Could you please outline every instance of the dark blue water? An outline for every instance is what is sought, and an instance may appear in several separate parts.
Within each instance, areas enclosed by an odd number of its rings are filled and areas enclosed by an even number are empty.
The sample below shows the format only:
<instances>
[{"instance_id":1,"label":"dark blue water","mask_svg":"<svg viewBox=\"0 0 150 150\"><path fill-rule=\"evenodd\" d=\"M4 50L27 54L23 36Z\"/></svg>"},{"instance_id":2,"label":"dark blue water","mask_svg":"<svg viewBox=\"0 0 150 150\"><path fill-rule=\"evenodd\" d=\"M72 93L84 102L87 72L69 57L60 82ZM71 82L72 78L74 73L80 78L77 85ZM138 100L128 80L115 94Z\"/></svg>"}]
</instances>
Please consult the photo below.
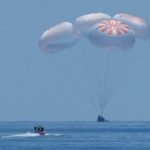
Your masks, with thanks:
<instances>
[{"instance_id":1,"label":"dark blue water","mask_svg":"<svg viewBox=\"0 0 150 150\"><path fill-rule=\"evenodd\" d=\"M103 123L91 122L39 122L45 127L47 134L44 136L39 136L33 132L33 126L39 124L36 122L0 122L0 150L150 150L150 122L107 122Z\"/></svg>"}]
</instances>

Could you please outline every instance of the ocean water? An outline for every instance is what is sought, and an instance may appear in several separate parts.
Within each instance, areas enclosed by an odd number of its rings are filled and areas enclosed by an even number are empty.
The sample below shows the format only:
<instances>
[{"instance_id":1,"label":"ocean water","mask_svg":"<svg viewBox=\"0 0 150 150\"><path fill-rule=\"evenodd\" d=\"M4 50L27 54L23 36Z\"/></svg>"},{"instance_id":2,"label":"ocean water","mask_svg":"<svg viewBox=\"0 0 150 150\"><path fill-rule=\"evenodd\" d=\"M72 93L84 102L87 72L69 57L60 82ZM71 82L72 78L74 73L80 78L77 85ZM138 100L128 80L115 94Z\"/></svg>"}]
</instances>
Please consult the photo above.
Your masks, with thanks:
<instances>
[{"instance_id":1,"label":"ocean water","mask_svg":"<svg viewBox=\"0 0 150 150\"><path fill-rule=\"evenodd\" d=\"M103 123L91 122L0 122L0 150L150 150L150 122L107 122ZM40 136L33 132L33 127L40 124L44 126L47 134L44 136Z\"/></svg>"}]
</instances>

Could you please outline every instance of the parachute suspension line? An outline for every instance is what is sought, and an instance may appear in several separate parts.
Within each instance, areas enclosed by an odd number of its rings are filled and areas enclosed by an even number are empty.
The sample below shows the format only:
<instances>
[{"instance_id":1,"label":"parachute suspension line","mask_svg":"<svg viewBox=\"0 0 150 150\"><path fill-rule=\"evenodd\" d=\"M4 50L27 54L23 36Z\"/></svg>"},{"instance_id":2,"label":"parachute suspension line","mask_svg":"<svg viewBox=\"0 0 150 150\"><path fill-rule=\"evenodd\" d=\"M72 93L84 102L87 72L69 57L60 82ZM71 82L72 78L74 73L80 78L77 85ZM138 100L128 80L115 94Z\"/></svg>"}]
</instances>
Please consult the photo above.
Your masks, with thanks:
<instances>
[{"instance_id":1,"label":"parachute suspension line","mask_svg":"<svg viewBox=\"0 0 150 150\"><path fill-rule=\"evenodd\" d=\"M116 72L116 70L112 70L112 68L117 67L113 65L115 65L114 61L115 63L116 56L115 58L116 54L119 55L118 57L120 57L121 54L122 55L124 56L125 55L120 52L118 53L113 52L109 52L108 57L106 59L106 69L108 69L108 72L106 73L107 83L105 84L106 88L105 91L106 91L104 95L105 97L104 101L104 105L103 107L105 108L107 104L110 100L112 96L115 92L119 86L120 81L124 75L126 71L127 67L126 69L123 68L125 68L124 66L128 67L129 63L129 61L125 61L127 60L124 61L123 59L120 60L123 60L123 63L117 63L116 65L120 65L121 64L117 70L119 70L119 72ZM111 69L110 66L110 65L112 65ZM111 73L112 71L112 75Z\"/></svg>"},{"instance_id":2,"label":"parachute suspension line","mask_svg":"<svg viewBox=\"0 0 150 150\"><path fill-rule=\"evenodd\" d=\"M121 66L116 70L119 70L119 72L117 72L114 76L112 80L111 86L109 86L108 91L109 95L108 93L107 97L108 102L109 100L112 96L116 90L116 89L119 85L121 78L125 75L123 75L125 72L124 68L125 68L126 63L127 65L127 61L123 61L125 62L121 64Z\"/></svg>"},{"instance_id":3,"label":"parachute suspension line","mask_svg":"<svg viewBox=\"0 0 150 150\"><path fill-rule=\"evenodd\" d=\"M130 63L131 65L131 60L129 56L131 56L129 52L126 53L128 54L123 54L127 52L124 52L120 55L122 55L126 58L123 58L126 60L121 59L122 61L121 66L116 70L118 70L120 71L116 73L116 76L118 77L114 77L112 80L111 86L109 86L108 91L109 95L108 93L106 100L107 99L108 102L110 99L117 90L119 87L119 85L121 81L121 79L123 79L128 72L129 68Z\"/></svg>"},{"instance_id":4,"label":"parachute suspension line","mask_svg":"<svg viewBox=\"0 0 150 150\"><path fill-rule=\"evenodd\" d=\"M106 106L107 100L106 98L108 93L107 92L108 85L106 84L108 84L109 74L109 67L110 63L109 65L110 59L110 52L106 50L104 53L105 53L104 60L104 72L103 76L104 74L103 78L103 82L102 86L101 95L99 103L100 110L101 116L104 112L105 106Z\"/></svg>"},{"instance_id":5,"label":"parachute suspension line","mask_svg":"<svg viewBox=\"0 0 150 150\"><path fill-rule=\"evenodd\" d=\"M101 111L100 102L99 102L101 98L100 99L101 94L99 94L100 92L98 91L102 91L100 89L100 85L101 85L99 73L97 67L99 67L99 64L95 63L97 62L93 60L97 60L93 57L89 64L87 65L91 73L93 73L92 76L93 77L89 79L93 79L90 81L93 83L92 87L94 90L93 94L94 93L96 94L92 95L95 97L93 101L93 106L94 104L96 111L97 109L97 113L100 113ZM90 60L91 56L96 56L92 54L92 51L90 51L90 58L87 60ZM91 69L94 68L93 70Z\"/></svg>"},{"instance_id":6,"label":"parachute suspension line","mask_svg":"<svg viewBox=\"0 0 150 150\"><path fill-rule=\"evenodd\" d=\"M118 78L114 79L113 82L112 86L110 87L109 92L111 94L109 94L107 99L109 100L111 96L112 97L116 90L117 91L119 87L119 85L120 83L123 78L128 74L130 67L128 66L131 66L135 60L135 55L132 56L129 51L128 53L127 51L126 57L125 55L126 59L123 63L121 67L122 68L117 69L121 71L118 73Z\"/></svg>"},{"instance_id":7,"label":"parachute suspension line","mask_svg":"<svg viewBox=\"0 0 150 150\"><path fill-rule=\"evenodd\" d=\"M101 86L101 79L100 81L101 77L100 79L99 69L96 68L99 68L99 64L96 63L96 61L90 61L92 62L95 69L94 68L95 77L95 81L94 79L95 83L95 86L96 98L95 102L97 106L98 113L102 115L103 113L102 109L100 105L100 100L102 100L102 96L101 98L102 94L101 91L102 93L100 86L101 88L100 84ZM97 60L95 58L92 60Z\"/></svg>"},{"instance_id":8,"label":"parachute suspension line","mask_svg":"<svg viewBox=\"0 0 150 150\"><path fill-rule=\"evenodd\" d=\"M92 84L93 82L92 74L90 73L92 73L91 68L89 62L92 62L88 60L90 60L89 56L87 52L85 54L85 51L83 55L84 59L82 60L84 60L83 64L86 71L87 69L88 73L86 74L88 77L88 81L87 79L89 87L91 87L92 92L90 93L94 96L90 96L91 98L90 102L95 110L98 112L99 112L99 105L97 104L97 100L96 89L94 85Z\"/></svg>"},{"instance_id":9,"label":"parachute suspension line","mask_svg":"<svg viewBox=\"0 0 150 150\"><path fill-rule=\"evenodd\" d=\"M70 82L66 82L71 84L71 86L72 86L78 91L82 94L80 95L83 95L85 98L90 97L92 98L91 94L90 94L83 89L81 87L75 80L74 78L73 78L69 80L69 77L68 79L67 74L69 74L69 73L64 71L63 67L59 67L59 70L63 73L64 77L65 80ZM98 111L98 110L97 106L92 104L91 101L88 101L88 102L90 105L91 106L94 108L90 110L94 111L92 110L96 111L94 110ZM71 71L69 70L68 70L69 72ZM71 62L70 64L72 64ZM72 66L71 68L73 68Z\"/></svg>"}]
</instances>

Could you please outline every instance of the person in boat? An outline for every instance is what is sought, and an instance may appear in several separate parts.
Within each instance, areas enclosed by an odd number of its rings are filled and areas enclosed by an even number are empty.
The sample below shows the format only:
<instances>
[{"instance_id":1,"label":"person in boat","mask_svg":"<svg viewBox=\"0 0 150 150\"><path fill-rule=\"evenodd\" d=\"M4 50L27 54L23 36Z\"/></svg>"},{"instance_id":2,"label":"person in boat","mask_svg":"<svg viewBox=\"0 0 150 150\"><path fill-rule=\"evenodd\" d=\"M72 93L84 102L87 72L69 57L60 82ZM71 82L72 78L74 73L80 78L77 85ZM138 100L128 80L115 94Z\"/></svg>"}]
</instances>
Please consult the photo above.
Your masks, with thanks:
<instances>
[{"instance_id":1,"label":"person in boat","mask_svg":"<svg viewBox=\"0 0 150 150\"><path fill-rule=\"evenodd\" d=\"M41 127L41 132L44 132L44 127Z\"/></svg>"},{"instance_id":2,"label":"person in boat","mask_svg":"<svg viewBox=\"0 0 150 150\"><path fill-rule=\"evenodd\" d=\"M44 126L43 128L40 124L40 126L35 126L34 129L35 133L45 132L44 131Z\"/></svg>"},{"instance_id":3,"label":"person in boat","mask_svg":"<svg viewBox=\"0 0 150 150\"><path fill-rule=\"evenodd\" d=\"M35 134L37 131L37 127L35 125L34 130Z\"/></svg>"},{"instance_id":4,"label":"person in boat","mask_svg":"<svg viewBox=\"0 0 150 150\"><path fill-rule=\"evenodd\" d=\"M103 116L99 114L97 118L97 121L100 122L105 122L106 121L104 117Z\"/></svg>"}]
</instances>

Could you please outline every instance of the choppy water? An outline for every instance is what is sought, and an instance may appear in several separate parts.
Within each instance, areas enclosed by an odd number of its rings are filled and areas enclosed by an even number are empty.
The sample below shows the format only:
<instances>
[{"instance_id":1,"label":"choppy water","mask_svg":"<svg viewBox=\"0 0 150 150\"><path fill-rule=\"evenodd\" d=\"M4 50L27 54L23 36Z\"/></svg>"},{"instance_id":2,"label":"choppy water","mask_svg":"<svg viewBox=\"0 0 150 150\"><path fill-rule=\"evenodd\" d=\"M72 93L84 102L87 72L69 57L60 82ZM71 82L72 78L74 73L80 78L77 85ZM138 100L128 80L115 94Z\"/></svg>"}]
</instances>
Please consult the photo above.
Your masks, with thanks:
<instances>
[{"instance_id":1,"label":"choppy water","mask_svg":"<svg viewBox=\"0 0 150 150\"><path fill-rule=\"evenodd\" d=\"M103 123L91 122L40 122L46 129L47 134L44 136L40 136L32 131L34 126L39 124L37 122L0 122L0 150L62 150L119 150L150 150L150 122L107 122Z\"/></svg>"}]
</instances>

